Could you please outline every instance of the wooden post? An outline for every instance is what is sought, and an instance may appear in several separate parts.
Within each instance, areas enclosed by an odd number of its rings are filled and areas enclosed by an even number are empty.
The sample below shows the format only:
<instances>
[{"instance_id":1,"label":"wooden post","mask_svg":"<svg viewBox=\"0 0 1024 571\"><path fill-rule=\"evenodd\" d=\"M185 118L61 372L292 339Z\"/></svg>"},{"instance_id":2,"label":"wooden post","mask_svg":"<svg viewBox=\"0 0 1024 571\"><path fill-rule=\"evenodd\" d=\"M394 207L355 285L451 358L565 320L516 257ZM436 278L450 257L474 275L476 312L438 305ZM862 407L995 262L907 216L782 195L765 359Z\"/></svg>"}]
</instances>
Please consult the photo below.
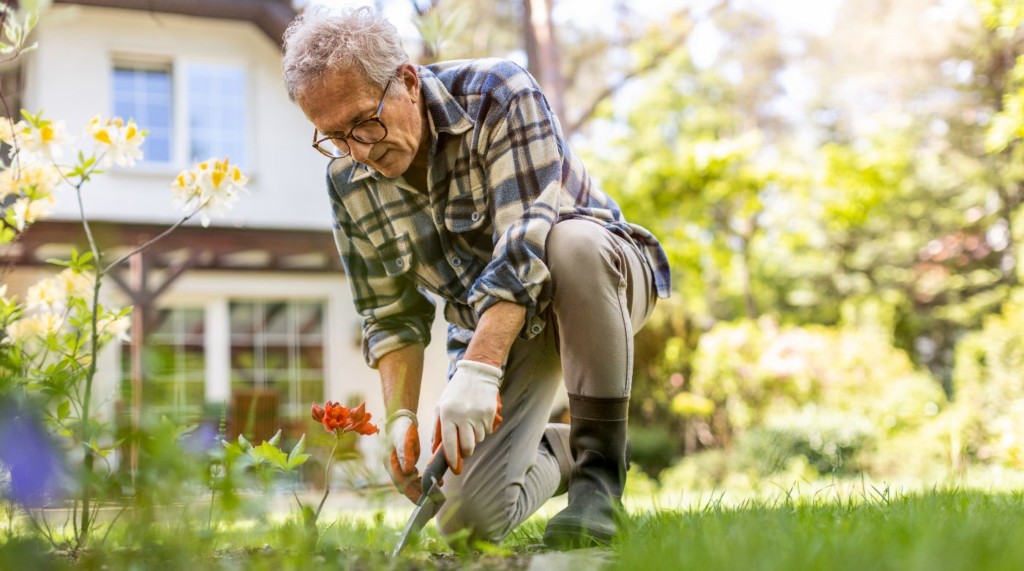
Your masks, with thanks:
<instances>
[{"instance_id":1,"label":"wooden post","mask_svg":"<svg viewBox=\"0 0 1024 571\"><path fill-rule=\"evenodd\" d=\"M139 303L145 295L139 295L133 308L132 313L131 346L130 360L131 366L132 400L131 420L133 437L130 450L130 463L132 484L134 488L138 465L138 443L134 437L138 435L141 424L143 380L143 372L142 357L145 334L146 315L149 303ZM131 257L129 263L130 282L133 290L142 294L146 291L146 276L144 255L140 253Z\"/></svg>"}]
</instances>

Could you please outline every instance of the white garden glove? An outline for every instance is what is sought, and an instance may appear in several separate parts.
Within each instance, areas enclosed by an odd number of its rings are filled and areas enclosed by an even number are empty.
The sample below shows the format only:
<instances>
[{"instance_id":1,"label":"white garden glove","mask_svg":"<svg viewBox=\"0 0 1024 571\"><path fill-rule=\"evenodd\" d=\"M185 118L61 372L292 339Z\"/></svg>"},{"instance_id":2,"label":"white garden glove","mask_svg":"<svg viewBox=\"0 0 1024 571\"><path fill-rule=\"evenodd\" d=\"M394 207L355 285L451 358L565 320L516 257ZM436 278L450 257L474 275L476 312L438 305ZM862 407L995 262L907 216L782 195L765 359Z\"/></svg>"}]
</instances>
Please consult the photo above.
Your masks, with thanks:
<instances>
[{"instance_id":1,"label":"white garden glove","mask_svg":"<svg viewBox=\"0 0 1024 571\"><path fill-rule=\"evenodd\" d=\"M442 393L437 406L440 441L436 432L433 444L435 451L439 444L443 446L446 459L455 474L461 473L462 458L469 457L485 436L492 433L500 422L499 409L499 392L502 370L488 364L467 360L461 360L456 363L456 371Z\"/></svg>"}]
</instances>

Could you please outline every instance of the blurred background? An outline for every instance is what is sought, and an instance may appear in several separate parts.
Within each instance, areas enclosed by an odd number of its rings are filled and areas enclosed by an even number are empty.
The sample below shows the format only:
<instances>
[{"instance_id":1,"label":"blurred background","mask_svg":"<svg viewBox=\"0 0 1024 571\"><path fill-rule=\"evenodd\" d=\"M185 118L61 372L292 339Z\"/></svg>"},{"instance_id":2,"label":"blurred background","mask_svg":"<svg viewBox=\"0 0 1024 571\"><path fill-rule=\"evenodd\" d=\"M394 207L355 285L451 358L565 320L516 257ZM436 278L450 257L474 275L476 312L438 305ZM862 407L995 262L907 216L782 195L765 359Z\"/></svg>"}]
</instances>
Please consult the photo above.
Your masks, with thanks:
<instances>
[{"instance_id":1,"label":"blurred background","mask_svg":"<svg viewBox=\"0 0 1024 571\"><path fill-rule=\"evenodd\" d=\"M1009 0L634 1L604 0L396 0L365 2L55 0L43 3L38 50L2 72L4 92L17 94L17 105L83 125L96 113L131 116L150 133L139 168L112 171L91 190L91 212L110 251L127 251L175 219L165 188L175 171L209 155L230 155L252 175L251 194L206 230L191 225L109 286L106 295L139 311L131 341L109 349L101 367L108 416L129 415L134 394L159 413L213 424L226 413L240 433L243 411L259 411L265 439L276 425L307 432L310 400L368 401L370 411L383 413L375 374L362 363L359 326L330 238L322 158L308 147L311 127L286 96L279 80L281 32L298 11L368 3L393 19L416 63L489 56L510 58L531 70L590 171L633 221L660 236L673 266L674 292L639 335L631 412L634 464L671 486L744 485L783 473L802 478L853 476L932 482L973 471L997 478L1024 470L1024 245L1024 59L1024 2ZM39 223L3 255L12 292L23 291L78 240L75 203L63 200L52 220ZM437 321L421 415L431 415L444 368L443 325Z\"/></svg>"},{"instance_id":2,"label":"blurred background","mask_svg":"<svg viewBox=\"0 0 1024 571\"><path fill-rule=\"evenodd\" d=\"M1022 2L940 0L651 2L528 0L517 2L377 2L402 28L420 62L491 55L515 59L537 76L577 151L630 218L660 235L672 260L675 295L640 334L631 414L634 461L654 477L688 457L666 482L749 480L783 472L809 477L865 473L880 478L939 479L977 466L998 473L1021 468L1024 345L1020 281L1024 225L1020 137L1024 120Z\"/></svg>"}]
</instances>

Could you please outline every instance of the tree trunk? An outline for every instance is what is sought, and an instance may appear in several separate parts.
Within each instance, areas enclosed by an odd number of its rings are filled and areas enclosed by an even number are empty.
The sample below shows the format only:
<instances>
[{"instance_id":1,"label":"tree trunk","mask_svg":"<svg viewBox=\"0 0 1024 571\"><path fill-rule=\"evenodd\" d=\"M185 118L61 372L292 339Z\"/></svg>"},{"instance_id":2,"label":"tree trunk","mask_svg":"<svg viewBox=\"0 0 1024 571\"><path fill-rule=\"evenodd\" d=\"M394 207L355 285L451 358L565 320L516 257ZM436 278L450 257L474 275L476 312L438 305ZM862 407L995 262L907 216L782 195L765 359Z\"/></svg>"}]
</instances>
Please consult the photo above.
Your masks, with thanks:
<instances>
[{"instance_id":1,"label":"tree trunk","mask_svg":"<svg viewBox=\"0 0 1024 571\"><path fill-rule=\"evenodd\" d=\"M565 82L561 72L560 51L555 32L555 28L552 18L554 0L523 0L524 18L523 26L524 40L528 61L528 70L539 83L552 110L561 122L564 117L564 102Z\"/></svg>"}]
</instances>

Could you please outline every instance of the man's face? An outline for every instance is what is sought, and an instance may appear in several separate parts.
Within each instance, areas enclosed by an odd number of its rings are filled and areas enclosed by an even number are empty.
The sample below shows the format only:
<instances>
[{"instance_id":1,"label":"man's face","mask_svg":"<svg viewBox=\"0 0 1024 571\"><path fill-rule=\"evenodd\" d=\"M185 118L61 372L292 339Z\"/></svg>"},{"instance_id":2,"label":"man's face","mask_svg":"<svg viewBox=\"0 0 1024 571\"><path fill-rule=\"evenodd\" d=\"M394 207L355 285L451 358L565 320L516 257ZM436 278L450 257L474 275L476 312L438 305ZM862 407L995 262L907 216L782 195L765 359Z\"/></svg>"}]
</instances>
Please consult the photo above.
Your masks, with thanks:
<instances>
[{"instance_id":1,"label":"man's face","mask_svg":"<svg viewBox=\"0 0 1024 571\"><path fill-rule=\"evenodd\" d=\"M387 127L387 137L374 144L363 144L350 137L347 140L353 159L374 169L389 178L395 178L405 173L420 150L423 133L419 104L419 83L414 67L404 64L397 72L397 77L388 91L379 119ZM374 115L386 87L369 82L359 70L347 69L329 76L320 84L310 88L299 96L298 104L322 136L343 136L348 134L355 124Z\"/></svg>"}]
</instances>

